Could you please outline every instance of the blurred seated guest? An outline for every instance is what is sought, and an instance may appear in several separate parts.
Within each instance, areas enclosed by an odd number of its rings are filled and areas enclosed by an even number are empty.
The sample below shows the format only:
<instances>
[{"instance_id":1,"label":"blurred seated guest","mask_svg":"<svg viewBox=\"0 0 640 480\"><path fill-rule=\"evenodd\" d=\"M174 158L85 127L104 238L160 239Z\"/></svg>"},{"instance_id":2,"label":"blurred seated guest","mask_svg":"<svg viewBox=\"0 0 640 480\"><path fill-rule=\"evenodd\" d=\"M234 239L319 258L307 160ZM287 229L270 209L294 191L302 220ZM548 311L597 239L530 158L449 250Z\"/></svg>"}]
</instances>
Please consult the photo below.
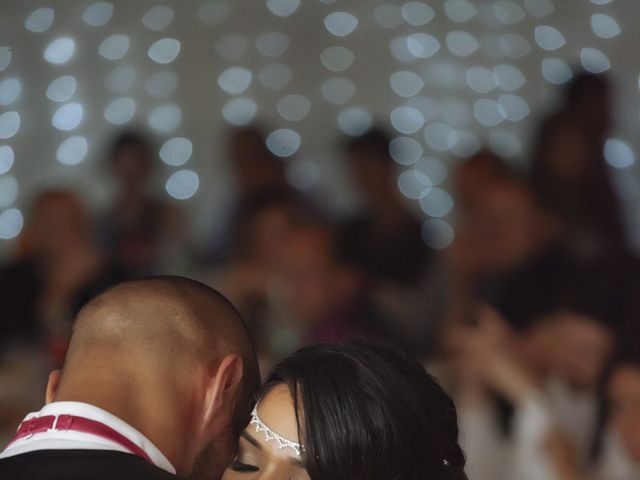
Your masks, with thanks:
<instances>
[{"instance_id":1,"label":"blurred seated guest","mask_svg":"<svg viewBox=\"0 0 640 480\"><path fill-rule=\"evenodd\" d=\"M481 199L488 184L495 182L505 176L509 176L511 172L507 167L503 159L491 151L484 149L475 153L461 163L456 169L453 181L455 193L457 209L463 212L473 208L477 201Z\"/></svg>"},{"instance_id":2,"label":"blurred seated guest","mask_svg":"<svg viewBox=\"0 0 640 480\"><path fill-rule=\"evenodd\" d=\"M611 129L613 117L612 97L611 92L612 88L609 80L605 75L586 72L579 72L567 84L563 93L564 97L564 109L588 136L596 148L602 148Z\"/></svg>"},{"instance_id":3,"label":"blurred seated guest","mask_svg":"<svg viewBox=\"0 0 640 480\"><path fill-rule=\"evenodd\" d=\"M575 451L570 444L564 445L556 444L551 452L556 462L563 467L559 480L634 480L640 477L640 356L638 352L637 333L631 337L636 343L631 343L628 338L623 340L621 348L610 363L602 385L603 403L599 413L600 427L594 443L592 464L587 468L576 461Z\"/></svg>"},{"instance_id":4,"label":"blurred seated guest","mask_svg":"<svg viewBox=\"0 0 640 480\"><path fill-rule=\"evenodd\" d=\"M640 352L639 345L640 337L636 334L626 339L625 344L610 365L605 383L605 400L603 412L605 420L601 448L598 449L598 480L631 480L640 478Z\"/></svg>"},{"instance_id":5,"label":"blurred seated guest","mask_svg":"<svg viewBox=\"0 0 640 480\"><path fill-rule=\"evenodd\" d=\"M586 465L590 440L595 431L597 406L596 391L598 381L613 345L613 333L603 320L587 309L569 303L557 305L556 309L518 329L512 327L494 310L485 308L480 311L477 327L464 327L456 333L455 345L459 350L459 383L457 396L461 422L462 442L467 454L470 477L478 480L499 478L548 480L561 478L567 467L551 452L550 445L566 443L575 451L575 464Z\"/></svg>"},{"instance_id":6,"label":"blurred seated guest","mask_svg":"<svg viewBox=\"0 0 640 480\"><path fill-rule=\"evenodd\" d=\"M323 341L342 341L357 335L371 334L381 327L379 314L371 303L365 272L341 250L342 246L331 226L321 223L297 225L286 240L281 266L286 311L300 333L303 343L313 343Z\"/></svg>"},{"instance_id":7,"label":"blurred seated guest","mask_svg":"<svg viewBox=\"0 0 640 480\"><path fill-rule=\"evenodd\" d=\"M50 190L38 194L27 219L24 235L25 250L22 256L0 269L0 325L2 346L17 343L44 345L49 351L55 364L59 364L62 360L73 317L83 303L94 294L121 278L120 272L107 261L96 240L92 223L81 201L68 191Z\"/></svg>"},{"instance_id":8,"label":"blurred seated guest","mask_svg":"<svg viewBox=\"0 0 640 480\"><path fill-rule=\"evenodd\" d=\"M379 317L370 300L364 273L345 256L331 226L319 221L299 216L291 204L263 204L245 239L254 255L230 264L220 277L220 288L249 313L249 327L253 334L261 364L266 370L300 346L318 341L341 340L368 333L378 327Z\"/></svg>"},{"instance_id":9,"label":"blurred seated guest","mask_svg":"<svg viewBox=\"0 0 640 480\"><path fill-rule=\"evenodd\" d=\"M244 222L244 212L252 207L262 196L275 192L291 195L295 192L286 180L284 163L267 148L265 134L261 127L255 125L234 128L228 135L229 140L228 147L229 164L233 177L235 190L228 202L222 223L214 238L207 257L217 263L227 260L232 256L235 248L234 243Z\"/></svg>"},{"instance_id":10,"label":"blurred seated guest","mask_svg":"<svg viewBox=\"0 0 640 480\"><path fill-rule=\"evenodd\" d=\"M117 191L114 203L104 220L103 235L110 254L119 267L130 276L144 275L168 270L174 271L184 269L187 261L186 246L188 240L181 212L173 205L153 194L151 182L157 160L151 141L142 134L132 131L124 131L113 140L109 156L110 165L117 183Z\"/></svg>"},{"instance_id":11,"label":"blurred seated guest","mask_svg":"<svg viewBox=\"0 0 640 480\"><path fill-rule=\"evenodd\" d=\"M266 144L266 135L260 126L246 126L237 128L229 133L229 153L231 164L235 177L236 186L240 197L248 194L270 190L287 190L291 188L286 181L284 163L269 150Z\"/></svg>"},{"instance_id":12,"label":"blurred seated guest","mask_svg":"<svg viewBox=\"0 0 640 480\"><path fill-rule=\"evenodd\" d=\"M450 320L455 323L466 323L474 312L476 302L487 302L498 308L508 319L511 324L523 324L551 310L564 295L572 295L578 284L589 291L583 292L587 298L597 299L608 311L604 318L620 318L624 309L629 307L635 296L639 278L637 262L627 259L619 261L615 259L597 261L576 257L564 240L557 216L541 204L529 185L518 176L504 172L502 177L486 184L472 207L461 212L456 240L447 253L452 278L451 313ZM604 292L609 298L601 298Z\"/></svg>"},{"instance_id":13,"label":"blurred seated guest","mask_svg":"<svg viewBox=\"0 0 640 480\"><path fill-rule=\"evenodd\" d=\"M501 257L505 245L495 246L494 241L511 242L520 235L498 236L495 225L486 227L482 224L490 219L495 223L517 228L528 223L530 209L526 206L522 209L522 201L503 205L501 198L492 203L491 198L503 195L505 191L517 192L516 188L508 188L509 181L516 177L507 167L503 159L485 148L463 160L456 168L452 181L456 205L456 234L453 243L436 257L433 266L423 280L420 290L422 299L417 302L418 308L415 317L421 319L410 338L414 339L414 350L425 359L437 361L441 334L449 325L465 323L477 305L481 273L495 269L491 264L504 261ZM496 212L503 208L502 213L487 214L494 203ZM486 250L495 247L495 254L488 256ZM515 207L516 213L509 213L509 207ZM515 194L516 198L522 199L523 195ZM481 233L487 238L480 241ZM507 247L509 251L520 247ZM496 218L504 218L499 223ZM527 243L532 238L527 235Z\"/></svg>"},{"instance_id":14,"label":"blurred seated guest","mask_svg":"<svg viewBox=\"0 0 640 480\"><path fill-rule=\"evenodd\" d=\"M603 155L603 145L596 142L594 136L582 127L571 113L559 113L546 120L541 127L532 163L531 184L542 205L555 214L560 221L562 239L574 256L585 261L595 261L620 256L628 253L627 234L625 228L622 209L612 183L612 178Z\"/></svg>"},{"instance_id":15,"label":"blurred seated guest","mask_svg":"<svg viewBox=\"0 0 640 480\"><path fill-rule=\"evenodd\" d=\"M494 303L503 299L510 299L515 293L537 295L533 302L519 304L522 309L535 309L543 298L538 295L546 286L560 279L566 261L564 253L556 244L556 229L554 219L541 208L529 186L517 175L506 170L479 183L472 203L460 211L454 243L445 252L446 274L450 280L447 321L452 324L464 324L469 322L475 313L478 302L487 301ZM514 283L519 286L526 282L531 289L519 289L515 292Z\"/></svg>"},{"instance_id":16,"label":"blurred seated guest","mask_svg":"<svg viewBox=\"0 0 640 480\"><path fill-rule=\"evenodd\" d=\"M282 257L286 254L284 244L290 232L302 214L297 207L294 198L285 192L277 191L264 192L260 195L255 195L252 202L245 202L242 209L238 214L237 231L228 263L203 274L203 280L217 287L228 296L240 311L255 341L259 356L263 359L268 355L268 326L270 317L274 314L274 303L279 291L279 268Z\"/></svg>"},{"instance_id":17,"label":"blurred seated guest","mask_svg":"<svg viewBox=\"0 0 640 480\"><path fill-rule=\"evenodd\" d=\"M397 169L389 151L390 138L386 132L378 128L374 128L360 136L348 139L344 145L353 184L364 198L364 210L345 224L346 233L357 247L354 252L358 260L374 281L384 284L394 284L404 286L415 286L423 274L431 259L432 253L423 241L420 220L410 211L397 186Z\"/></svg>"}]
</instances>

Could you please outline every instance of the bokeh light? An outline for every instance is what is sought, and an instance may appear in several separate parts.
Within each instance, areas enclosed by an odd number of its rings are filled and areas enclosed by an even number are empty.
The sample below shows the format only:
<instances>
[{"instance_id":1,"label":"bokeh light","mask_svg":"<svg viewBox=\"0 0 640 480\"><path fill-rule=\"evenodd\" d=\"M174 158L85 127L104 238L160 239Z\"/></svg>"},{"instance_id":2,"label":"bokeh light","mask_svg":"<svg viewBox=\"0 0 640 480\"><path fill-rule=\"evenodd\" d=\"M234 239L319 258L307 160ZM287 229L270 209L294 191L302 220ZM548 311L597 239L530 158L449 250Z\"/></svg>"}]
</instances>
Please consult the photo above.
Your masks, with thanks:
<instances>
[{"instance_id":1,"label":"bokeh light","mask_svg":"<svg viewBox=\"0 0 640 480\"><path fill-rule=\"evenodd\" d=\"M52 118L52 126L59 130L66 131L76 129L84 117L84 110L81 104L73 102L75 103L69 103L62 106L57 109Z\"/></svg>"},{"instance_id":2,"label":"bokeh light","mask_svg":"<svg viewBox=\"0 0 640 480\"><path fill-rule=\"evenodd\" d=\"M452 242L454 238L454 230L447 222L441 219L429 219L424 222L422 229L423 238L426 244L432 248L437 249L443 249L449 246Z\"/></svg>"},{"instance_id":3,"label":"bokeh light","mask_svg":"<svg viewBox=\"0 0 640 480\"><path fill-rule=\"evenodd\" d=\"M53 64L63 64L68 62L72 57L75 51L75 39L68 37L64 37L53 40L46 48L43 55L45 60Z\"/></svg>"},{"instance_id":4,"label":"bokeh light","mask_svg":"<svg viewBox=\"0 0 640 480\"><path fill-rule=\"evenodd\" d=\"M167 104L159 105L150 112L148 116L148 126L154 131L163 134L168 134L175 130L180 124L182 120L182 109L178 105L170 103L172 104Z\"/></svg>"},{"instance_id":5,"label":"bokeh light","mask_svg":"<svg viewBox=\"0 0 640 480\"><path fill-rule=\"evenodd\" d=\"M355 60L355 56L352 51L347 48L340 46L331 46L323 50L321 54L321 61L326 68L334 72L341 72L349 68Z\"/></svg>"},{"instance_id":6,"label":"bokeh light","mask_svg":"<svg viewBox=\"0 0 640 480\"><path fill-rule=\"evenodd\" d=\"M47 88L46 95L49 100L56 102L65 102L72 98L75 93L77 86L77 81L75 77L71 75L65 75L58 77L51 82Z\"/></svg>"},{"instance_id":7,"label":"bokeh light","mask_svg":"<svg viewBox=\"0 0 640 480\"><path fill-rule=\"evenodd\" d=\"M0 106L6 106L10 105L16 101L19 97L21 93L22 86L20 80L16 78L9 78L0 81Z\"/></svg>"},{"instance_id":8,"label":"bokeh light","mask_svg":"<svg viewBox=\"0 0 640 480\"><path fill-rule=\"evenodd\" d=\"M162 31L169 27L174 17L174 10L168 6L160 5L151 8L145 13L142 19L144 26L153 31L158 32Z\"/></svg>"},{"instance_id":9,"label":"bokeh light","mask_svg":"<svg viewBox=\"0 0 640 480\"><path fill-rule=\"evenodd\" d=\"M293 155L299 148L301 144L301 137L296 131L289 129L280 129L271 133L266 140L266 144L269 150L275 155L282 157L287 157Z\"/></svg>"},{"instance_id":10,"label":"bokeh light","mask_svg":"<svg viewBox=\"0 0 640 480\"><path fill-rule=\"evenodd\" d=\"M299 121L305 118L309 114L311 107L311 102L306 96L299 94L291 94L280 99L277 104L277 110L284 119L291 121Z\"/></svg>"},{"instance_id":11,"label":"bokeh light","mask_svg":"<svg viewBox=\"0 0 640 480\"><path fill-rule=\"evenodd\" d=\"M175 137L170 139L162 145L159 155L162 161L168 165L173 166L180 166L185 164L190 159L193 152L193 145L190 139L183 137Z\"/></svg>"},{"instance_id":12,"label":"bokeh light","mask_svg":"<svg viewBox=\"0 0 640 480\"><path fill-rule=\"evenodd\" d=\"M15 156L12 147L5 145L0 145L0 175L4 174L11 170L14 162Z\"/></svg>"},{"instance_id":13,"label":"bokeh light","mask_svg":"<svg viewBox=\"0 0 640 480\"><path fill-rule=\"evenodd\" d=\"M97 2L87 8L83 14L82 19L88 24L94 27L100 27L106 25L112 18L114 9L113 4L106 2Z\"/></svg>"},{"instance_id":14,"label":"bokeh light","mask_svg":"<svg viewBox=\"0 0 640 480\"><path fill-rule=\"evenodd\" d=\"M18 196L19 188L18 183L14 176L10 175L4 175L0 177L0 207L6 207L14 203Z\"/></svg>"},{"instance_id":15,"label":"bokeh light","mask_svg":"<svg viewBox=\"0 0 640 480\"><path fill-rule=\"evenodd\" d=\"M112 100L106 107L104 111L104 117L107 122L116 125L122 125L127 123L133 119L136 111L136 103L134 99L130 97L122 97Z\"/></svg>"},{"instance_id":16,"label":"bokeh light","mask_svg":"<svg viewBox=\"0 0 640 480\"><path fill-rule=\"evenodd\" d=\"M11 208L0 212L0 239L8 240L17 237L20 233L24 224L24 219L21 211L15 208Z\"/></svg>"},{"instance_id":17,"label":"bokeh light","mask_svg":"<svg viewBox=\"0 0 640 480\"><path fill-rule=\"evenodd\" d=\"M257 111L257 104L249 98L240 97L229 100L225 105L223 109L223 115L226 121L233 125L239 126L246 125L252 122L256 115Z\"/></svg>"},{"instance_id":18,"label":"bokeh light","mask_svg":"<svg viewBox=\"0 0 640 480\"><path fill-rule=\"evenodd\" d=\"M340 129L346 134L352 136L357 136L362 134L368 130L373 124L373 117L368 111L363 108L357 107L349 107L340 112L337 117L337 123Z\"/></svg>"},{"instance_id":19,"label":"bokeh light","mask_svg":"<svg viewBox=\"0 0 640 480\"><path fill-rule=\"evenodd\" d=\"M106 38L100 45L98 49L98 53L107 60L119 60L125 56L130 46L130 38L126 35L118 34Z\"/></svg>"},{"instance_id":20,"label":"bokeh light","mask_svg":"<svg viewBox=\"0 0 640 480\"><path fill-rule=\"evenodd\" d=\"M299 160L290 163L287 167L286 173L287 181L295 188L299 190L309 190L317 184L320 178L320 169L316 163L308 160Z\"/></svg>"},{"instance_id":21,"label":"bokeh light","mask_svg":"<svg viewBox=\"0 0 640 480\"><path fill-rule=\"evenodd\" d=\"M401 193L406 197L410 199L417 200L422 198L428 194L432 187L432 182L426 174L417 170L408 170L401 173L398 178L398 187Z\"/></svg>"},{"instance_id":22,"label":"bokeh light","mask_svg":"<svg viewBox=\"0 0 640 480\"><path fill-rule=\"evenodd\" d=\"M160 71L152 74L145 83L145 89L150 96L157 98L166 98L171 96L175 91L178 85L178 77L176 73L172 71ZM132 84L135 79L135 71L131 70L132 76L128 71L127 74L131 79L130 84Z\"/></svg>"},{"instance_id":23,"label":"bokeh light","mask_svg":"<svg viewBox=\"0 0 640 480\"><path fill-rule=\"evenodd\" d=\"M605 144L605 158L609 165L615 168L627 168L631 166L635 163L635 156L633 151L627 143L619 139L612 138L607 140Z\"/></svg>"},{"instance_id":24,"label":"bokeh light","mask_svg":"<svg viewBox=\"0 0 640 480\"><path fill-rule=\"evenodd\" d=\"M73 166L82 162L86 157L88 150L88 142L86 138L82 136L72 136L63 141L58 148L56 153L56 157L59 162L65 165Z\"/></svg>"},{"instance_id":25,"label":"bokeh light","mask_svg":"<svg viewBox=\"0 0 640 480\"><path fill-rule=\"evenodd\" d=\"M25 28L31 32L40 33L47 31L53 24L55 17L55 13L53 9L48 7L40 8L32 12L25 21Z\"/></svg>"},{"instance_id":26,"label":"bokeh light","mask_svg":"<svg viewBox=\"0 0 640 480\"><path fill-rule=\"evenodd\" d=\"M323 96L328 102L337 105L341 105L347 103L356 94L356 84L347 78L339 77L334 77L323 82L321 89Z\"/></svg>"},{"instance_id":27,"label":"bokeh light","mask_svg":"<svg viewBox=\"0 0 640 480\"><path fill-rule=\"evenodd\" d=\"M222 90L229 94L233 95L242 93L249 88L252 82L253 75L249 69L242 67L231 67L222 72L218 78L218 84Z\"/></svg>"},{"instance_id":28,"label":"bokeh light","mask_svg":"<svg viewBox=\"0 0 640 480\"><path fill-rule=\"evenodd\" d=\"M347 12L339 11L341 12L334 12L326 16L324 20L324 24L327 30L332 34L339 37L343 37L352 33L358 25L359 21L355 16Z\"/></svg>"},{"instance_id":29,"label":"bokeh light","mask_svg":"<svg viewBox=\"0 0 640 480\"><path fill-rule=\"evenodd\" d=\"M300 7L301 0L266 0L267 7L274 15L282 17L286 17L291 15Z\"/></svg>"},{"instance_id":30,"label":"bokeh light","mask_svg":"<svg viewBox=\"0 0 640 480\"><path fill-rule=\"evenodd\" d=\"M121 94L131 90L135 83L137 75L135 69L129 66L119 66L110 71L106 76L104 82L105 87L112 92Z\"/></svg>"},{"instance_id":31,"label":"bokeh light","mask_svg":"<svg viewBox=\"0 0 640 480\"><path fill-rule=\"evenodd\" d=\"M173 198L179 200L186 200L194 196L198 190L200 181L197 173L191 170L185 170L180 170L172 174L168 179L165 185L165 188L168 194Z\"/></svg>"},{"instance_id":32,"label":"bokeh light","mask_svg":"<svg viewBox=\"0 0 640 480\"><path fill-rule=\"evenodd\" d=\"M181 49L181 43L179 40L171 38L166 38L155 41L148 50L148 56L157 63L162 64L167 64L173 62L179 54Z\"/></svg>"},{"instance_id":33,"label":"bokeh light","mask_svg":"<svg viewBox=\"0 0 640 480\"><path fill-rule=\"evenodd\" d=\"M13 137L18 131L20 127L21 123L21 119L19 113L15 111L9 111L4 113L0 114L0 139L7 139Z\"/></svg>"},{"instance_id":34,"label":"bokeh light","mask_svg":"<svg viewBox=\"0 0 640 480\"><path fill-rule=\"evenodd\" d=\"M411 165L416 163L422 157L424 150L421 144L411 137L397 137L391 140L389 150L392 157L396 162L402 165Z\"/></svg>"}]
</instances>

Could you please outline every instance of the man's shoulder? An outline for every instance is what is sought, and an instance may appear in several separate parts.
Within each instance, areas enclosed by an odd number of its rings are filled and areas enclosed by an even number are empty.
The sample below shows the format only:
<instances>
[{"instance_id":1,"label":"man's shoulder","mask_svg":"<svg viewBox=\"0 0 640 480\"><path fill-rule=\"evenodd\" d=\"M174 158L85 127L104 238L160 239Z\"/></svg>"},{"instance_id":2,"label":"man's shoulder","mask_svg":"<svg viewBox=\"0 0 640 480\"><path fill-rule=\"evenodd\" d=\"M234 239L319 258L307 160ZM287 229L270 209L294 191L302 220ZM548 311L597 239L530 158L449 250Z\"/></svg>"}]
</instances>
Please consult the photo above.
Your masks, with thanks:
<instances>
[{"instance_id":1,"label":"man's shoulder","mask_svg":"<svg viewBox=\"0 0 640 480\"><path fill-rule=\"evenodd\" d=\"M137 456L121 452L97 450L42 450L22 454L11 457L0 459L0 479L5 480L78 480L90 478L96 480L118 479L147 480L177 480L175 476L149 463L145 460Z\"/></svg>"}]
</instances>

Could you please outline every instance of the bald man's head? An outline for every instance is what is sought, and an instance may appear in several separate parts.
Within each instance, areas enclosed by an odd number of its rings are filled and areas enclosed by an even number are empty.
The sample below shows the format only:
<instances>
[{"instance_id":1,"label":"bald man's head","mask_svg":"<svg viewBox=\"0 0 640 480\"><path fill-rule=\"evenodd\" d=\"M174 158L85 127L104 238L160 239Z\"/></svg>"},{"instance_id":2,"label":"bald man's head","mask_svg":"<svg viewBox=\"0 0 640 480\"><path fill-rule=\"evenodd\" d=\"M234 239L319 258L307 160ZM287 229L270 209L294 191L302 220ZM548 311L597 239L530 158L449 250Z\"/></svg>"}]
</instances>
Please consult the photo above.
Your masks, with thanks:
<instances>
[{"instance_id":1,"label":"bald man's head","mask_svg":"<svg viewBox=\"0 0 640 480\"><path fill-rule=\"evenodd\" d=\"M60 383L62 388L68 379L94 377L104 371L117 371L134 382L136 378L171 377L184 378L199 365L214 365L228 355L237 354L242 358L244 371L242 392L238 401L238 414L243 415L249 406L259 382L259 375L255 354L248 334L238 312L226 298L213 289L199 282L182 277L161 276L128 281L111 288L90 301L79 313L74 326L71 340Z\"/></svg>"},{"instance_id":2,"label":"bald man's head","mask_svg":"<svg viewBox=\"0 0 640 480\"><path fill-rule=\"evenodd\" d=\"M208 286L187 278L166 276L141 279L122 283L106 291L92 300L80 311L74 326L69 355L70 362L74 355L95 348L133 349L151 357L165 358L172 352L179 351L188 358L212 358L228 352L238 352L251 351L251 344L239 314L226 298Z\"/></svg>"}]
</instances>

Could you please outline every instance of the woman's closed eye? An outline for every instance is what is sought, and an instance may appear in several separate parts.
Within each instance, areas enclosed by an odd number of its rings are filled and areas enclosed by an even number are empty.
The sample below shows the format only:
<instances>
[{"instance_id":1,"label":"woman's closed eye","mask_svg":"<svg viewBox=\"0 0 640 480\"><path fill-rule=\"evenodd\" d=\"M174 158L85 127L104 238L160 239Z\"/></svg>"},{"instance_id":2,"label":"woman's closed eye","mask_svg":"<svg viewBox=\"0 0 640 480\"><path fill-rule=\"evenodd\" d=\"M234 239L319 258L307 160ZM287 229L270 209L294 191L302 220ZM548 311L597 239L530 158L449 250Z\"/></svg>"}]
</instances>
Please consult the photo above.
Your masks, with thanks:
<instances>
[{"instance_id":1,"label":"woman's closed eye","mask_svg":"<svg viewBox=\"0 0 640 480\"><path fill-rule=\"evenodd\" d=\"M259 450L261 449L256 449L254 444L251 442L244 443L245 438L243 437L240 442L240 445L238 453L236 457L229 467L233 471L243 473L252 473L260 471Z\"/></svg>"},{"instance_id":2,"label":"woman's closed eye","mask_svg":"<svg viewBox=\"0 0 640 480\"><path fill-rule=\"evenodd\" d=\"M246 463L237 458L230 464L230 469L234 471L243 473L244 472L258 472L260 469L256 466L249 463Z\"/></svg>"}]
</instances>

